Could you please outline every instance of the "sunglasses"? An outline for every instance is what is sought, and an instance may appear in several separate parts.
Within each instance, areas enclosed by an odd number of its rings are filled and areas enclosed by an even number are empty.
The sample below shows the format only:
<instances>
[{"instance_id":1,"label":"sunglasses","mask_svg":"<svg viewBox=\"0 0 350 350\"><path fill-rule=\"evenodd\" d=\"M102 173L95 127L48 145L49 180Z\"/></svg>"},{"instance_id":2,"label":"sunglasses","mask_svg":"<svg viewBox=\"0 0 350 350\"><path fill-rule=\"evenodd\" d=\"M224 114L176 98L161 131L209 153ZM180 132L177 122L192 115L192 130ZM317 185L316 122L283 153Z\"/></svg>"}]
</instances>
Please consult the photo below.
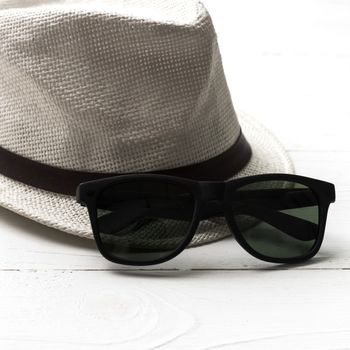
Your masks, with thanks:
<instances>
[{"instance_id":1,"label":"sunglasses","mask_svg":"<svg viewBox=\"0 0 350 350\"><path fill-rule=\"evenodd\" d=\"M137 174L121 176L83 183L77 188L77 202L88 208L94 237L98 248L103 256L110 261L121 264L139 266L158 264L172 259L184 250L192 240L201 221L213 218L224 217L233 235L242 248L255 257L265 261L277 263L297 263L312 258L320 249L323 240L329 204L335 202L335 189L333 184L300 176L284 174L273 174L248 177L225 182L201 182L175 177L160 175Z\"/></svg>"}]
</instances>

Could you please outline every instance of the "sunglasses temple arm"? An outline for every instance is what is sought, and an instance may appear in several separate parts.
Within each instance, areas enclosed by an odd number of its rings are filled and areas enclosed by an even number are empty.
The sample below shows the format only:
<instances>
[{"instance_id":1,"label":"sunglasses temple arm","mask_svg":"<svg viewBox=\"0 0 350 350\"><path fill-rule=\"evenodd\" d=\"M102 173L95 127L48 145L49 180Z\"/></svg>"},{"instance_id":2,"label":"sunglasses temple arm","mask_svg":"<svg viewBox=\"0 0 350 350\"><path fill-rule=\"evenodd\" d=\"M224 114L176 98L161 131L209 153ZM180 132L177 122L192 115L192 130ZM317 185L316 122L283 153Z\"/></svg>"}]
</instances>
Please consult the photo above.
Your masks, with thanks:
<instances>
[{"instance_id":1,"label":"sunglasses temple arm","mask_svg":"<svg viewBox=\"0 0 350 350\"><path fill-rule=\"evenodd\" d=\"M146 224L152 221L152 218L157 218L178 220L182 220L186 219L191 221L193 216L193 210L190 210L188 213L184 210L174 209L152 208L136 207L134 208L129 207L125 208L118 208L118 210L114 212L104 215L99 218L99 225L103 232L112 234L116 232L120 231L129 226L133 224L142 225L143 221ZM144 221L145 218L150 219Z\"/></svg>"},{"instance_id":2,"label":"sunglasses temple arm","mask_svg":"<svg viewBox=\"0 0 350 350\"><path fill-rule=\"evenodd\" d=\"M257 190L236 192L235 197L237 204L235 208L235 214L248 215L260 219L293 237L305 241L315 239L318 234L318 225L307 220L279 212L281 210L304 208L318 205L318 202L311 190L307 189L269 189L265 190Z\"/></svg>"},{"instance_id":3,"label":"sunglasses temple arm","mask_svg":"<svg viewBox=\"0 0 350 350\"><path fill-rule=\"evenodd\" d=\"M312 240L316 238L318 233L318 225L315 224L309 221L267 208L258 206L248 205L237 206L233 208L234 215L247 215L254 218L258 219L271 225L287 234L292 237L302 241L307 241Z\"/></svg>"},{"instance_id":4,"label":"sunglasses temple arm","mask_svg":"<svg viewBox=\"0 0 350 350\"><path fill-rule=\"evenodd\" d=\"M128 207L126 208L120 208L116 211L100 217L99 222L100 227L104 233L111 233L120 231L133 224L138 224L140 225L150 223L149 219L143 222L143 218L157 218L179 220L187 219L188 220L192 218L192 211L158 208L154 209L141 207L136 207L134 208ZM252 216L277 228L289 235L303 241L314 239L317 235L317 225L305 220L272 210L263 207L248 205L234 207L234 214L237 215L242 214Z\"/></svg>"}]
</instances>

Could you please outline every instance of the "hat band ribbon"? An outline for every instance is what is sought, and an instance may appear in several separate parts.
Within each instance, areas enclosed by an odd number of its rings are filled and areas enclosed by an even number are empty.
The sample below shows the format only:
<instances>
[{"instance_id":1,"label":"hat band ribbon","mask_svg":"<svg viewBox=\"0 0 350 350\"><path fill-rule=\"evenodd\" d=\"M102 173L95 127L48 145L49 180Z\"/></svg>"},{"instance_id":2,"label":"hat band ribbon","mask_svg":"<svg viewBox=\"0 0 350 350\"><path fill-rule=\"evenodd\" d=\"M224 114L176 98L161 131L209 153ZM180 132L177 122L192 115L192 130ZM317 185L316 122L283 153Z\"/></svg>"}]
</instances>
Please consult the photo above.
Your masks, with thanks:
<instances>
[{"instance_id":1,"label":"hat band ribbon","mask_svg":"<svg viewBox=\"0 0 350 350\"><path fill-rule=\"evenodd\" d=\"M75 195L78 184L86 182L121 175L125 175L125 173L101 173L87 172L64 169L44 164L27 158L0 147L0 174L33 187L52 192L68 195ZM187 178L199 181L223 181L228 179L236 174L246 166L250 159L252 154L251 148L241 131L240 136L234 144L228 150L217 156L203 162L173 169L144 172L147 173L168 175Z\"/></svg>"}]
</instances>

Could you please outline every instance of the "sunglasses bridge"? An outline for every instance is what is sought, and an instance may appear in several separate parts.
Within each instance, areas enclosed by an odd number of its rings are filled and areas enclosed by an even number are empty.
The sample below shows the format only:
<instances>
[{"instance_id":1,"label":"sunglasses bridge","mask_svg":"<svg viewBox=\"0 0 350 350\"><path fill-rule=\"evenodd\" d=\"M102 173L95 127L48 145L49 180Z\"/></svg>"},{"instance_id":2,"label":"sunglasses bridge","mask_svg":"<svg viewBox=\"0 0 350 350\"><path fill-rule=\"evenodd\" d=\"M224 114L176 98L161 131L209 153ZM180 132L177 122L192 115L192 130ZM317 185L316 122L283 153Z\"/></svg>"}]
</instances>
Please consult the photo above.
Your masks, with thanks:
<instances>
[{"instance_id":1,"label":"sunglasses bridge","mask_svg":"<svg viewBox=\"0 0 350 350\"><path fill-rule=\"evenodd\" d=\"M199 184L201 189L200 208L199 216L200 220L205 220L214 217L224 217L224 199L226 187L226 183L222 182L200 182Z\"/></svg>"}]
</instances>

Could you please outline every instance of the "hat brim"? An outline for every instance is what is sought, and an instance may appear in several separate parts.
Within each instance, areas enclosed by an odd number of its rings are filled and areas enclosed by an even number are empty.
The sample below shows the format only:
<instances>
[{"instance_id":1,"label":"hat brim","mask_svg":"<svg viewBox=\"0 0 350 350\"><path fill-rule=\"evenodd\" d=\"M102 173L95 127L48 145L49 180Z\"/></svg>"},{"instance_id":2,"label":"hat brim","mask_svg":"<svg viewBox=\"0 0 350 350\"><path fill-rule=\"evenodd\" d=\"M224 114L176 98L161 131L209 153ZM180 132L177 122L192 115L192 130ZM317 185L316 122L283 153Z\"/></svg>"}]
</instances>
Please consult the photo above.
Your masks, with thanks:
<instances>
[{"instance_id":1,"label":"hat brim","mask_svg":"<svg viewBox=\"0 0 350 350\"><path fill-rule=\"evenodd\" d=\"M0 175L0 205L23 216L45 225L80 237L89 238L93 238L89 218L86 209L76 202L74 197L54 193L34 188ZM294 166L288 154L280 142L267 129L254 119L242 112L237 113L244 135L252 147L253 155L246 167L232 178L236 178L267 173L294 173ZM231 234L225 222L213 220L201 222L200 226L190 246L198 246L225 238Z\"/></svg>"}]
</instances>

